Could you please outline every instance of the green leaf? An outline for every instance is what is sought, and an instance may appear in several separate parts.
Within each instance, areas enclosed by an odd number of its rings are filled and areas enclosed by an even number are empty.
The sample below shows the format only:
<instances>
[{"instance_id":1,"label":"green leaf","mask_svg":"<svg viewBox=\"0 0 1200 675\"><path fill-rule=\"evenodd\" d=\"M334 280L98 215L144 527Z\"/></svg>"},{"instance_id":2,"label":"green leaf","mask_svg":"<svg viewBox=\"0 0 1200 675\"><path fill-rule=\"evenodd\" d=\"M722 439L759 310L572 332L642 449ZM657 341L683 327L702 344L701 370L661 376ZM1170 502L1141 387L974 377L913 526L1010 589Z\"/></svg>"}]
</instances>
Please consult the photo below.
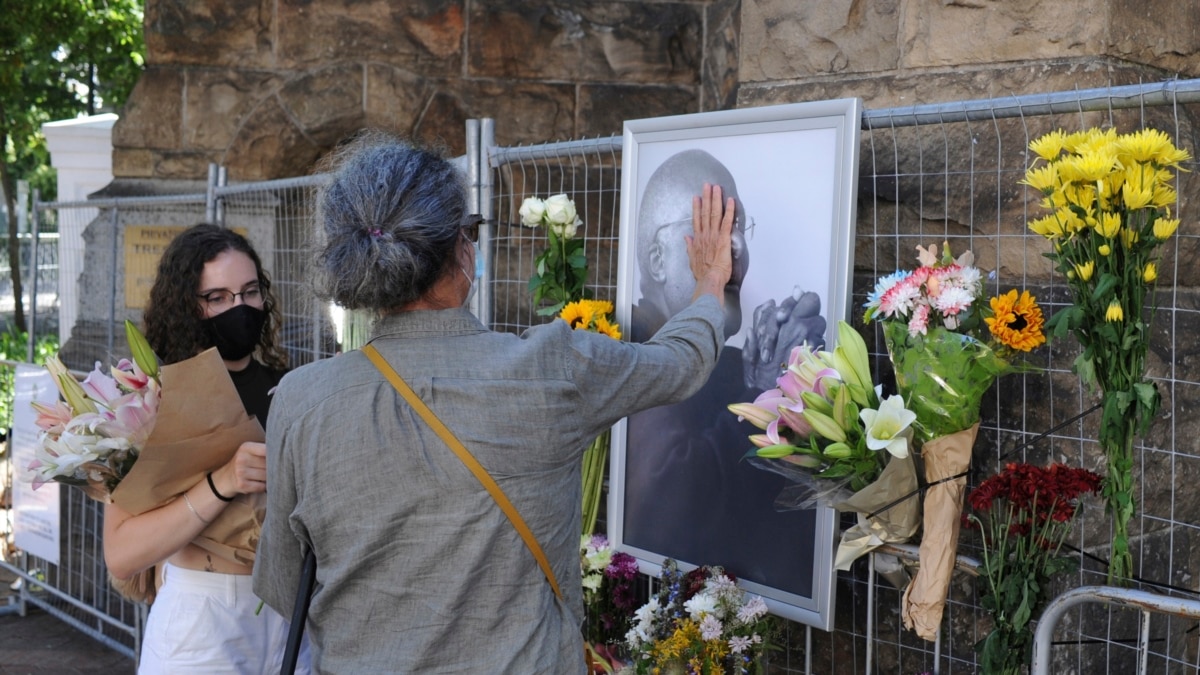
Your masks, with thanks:
<instances>
[{"instance_id":1,"label":"green leaf","mask_svg":"<svg viewBox=\"0 0 1200 675\"><path fill-rule=\"evenodd\" d=\"M540 316L550 316L558 314L565 306L567 302L560 302L550 306L539 308L534 312Z\"/></svg>"},{"instance_id":2,"label":"green leaf","mask_svg":"<svg viewBox=\"0 0 1200 675\"><path fill-rule=\"evenodd\" d=\"M1098 304L1102 304L1106 305L1109 303L1101 301L1108 293L1120 283L1120 279L1116 276L1108 272L1102 273L1091 295L1091 299Z\"/></svg>"},{"instance_id":3,"label":"green leaf","mask_svg":"<svg viewBox=\"0 0 1200 675\"><path fill-rule=\"evenodd\" d=\"M828 479L842 478L853 474L853 469L849 464L839 463L831 466L827 469L816 474L817 477Z\"/></svg>"}]
</instances>

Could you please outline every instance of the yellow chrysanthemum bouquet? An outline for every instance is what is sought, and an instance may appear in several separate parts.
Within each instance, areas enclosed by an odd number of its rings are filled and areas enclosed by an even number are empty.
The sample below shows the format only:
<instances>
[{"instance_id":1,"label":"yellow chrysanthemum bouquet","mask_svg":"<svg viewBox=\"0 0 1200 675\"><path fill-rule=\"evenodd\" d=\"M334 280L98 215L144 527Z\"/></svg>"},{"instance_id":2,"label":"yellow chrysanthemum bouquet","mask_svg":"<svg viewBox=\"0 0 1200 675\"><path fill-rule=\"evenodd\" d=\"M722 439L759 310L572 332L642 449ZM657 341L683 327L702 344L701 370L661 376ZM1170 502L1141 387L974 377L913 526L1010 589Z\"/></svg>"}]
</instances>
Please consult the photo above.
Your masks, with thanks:
<instances>
[{"instance_id":1,"label":"yellow chrysanthemum bouquet","mask_svg":"<svg viewBox=\"0 0 1200 675\"><path fill-rule=\"evenodd\" d=\"M1099 441L1108 461L1104 492L1113 521L1113 540L1109 576L1110 583L1123 583L1132 577L1132 558L1128 546L1128 524L1135 510L1132 476L1134 434L1145 430L1158 410L1161 398L1155 385L1144 376L1153 304L1146 305L1146 295L1154 290L1161 245L1173 235L1180 221L1171 217L1171 206L1178 199L1171 183L1181 164L1192 157L1187 151L1176 148L1167 134L1152 128L1121 135L1114 129L1094 129L1068 134L1058 129L1033 141L1029 147L1037 156L1022 182L1043 194L1042 205L1049 213L1030 222L1029 229L1051 241L1052 251L1046 254L1067 279L1074 305L1053 315L1047 329L1056 338L1072 332L1084 347L1072 369L1092 388L1098 384L1103 393Z\"/></svg>"}]
</instances>

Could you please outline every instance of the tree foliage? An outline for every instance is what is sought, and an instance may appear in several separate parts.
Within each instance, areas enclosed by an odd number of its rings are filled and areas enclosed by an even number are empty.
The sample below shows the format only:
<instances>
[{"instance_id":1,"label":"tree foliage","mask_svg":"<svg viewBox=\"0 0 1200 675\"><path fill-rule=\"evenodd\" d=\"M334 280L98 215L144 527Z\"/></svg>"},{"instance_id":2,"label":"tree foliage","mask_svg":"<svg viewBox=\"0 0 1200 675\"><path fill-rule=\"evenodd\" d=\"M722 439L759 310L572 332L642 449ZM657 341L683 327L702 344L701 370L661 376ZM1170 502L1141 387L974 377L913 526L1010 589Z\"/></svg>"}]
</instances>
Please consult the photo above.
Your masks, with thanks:
<instances>
[{"instance_id":1,"label":"tree foliage","mask_svg":"<svg viewBox=\"0 0 1200 675\"><path fill-rule=\"evenodd\" d=\"M17 330L25 331L17 237L16 180L27 179L48 199L54 198L55 186L41 125L46 122L116 109L125 101L139 77L144 61L143 0L3 0L0 24L0 185L3 189L8 216L8 248L16 307L14 323Z\"/></svg>"}]
</instances>

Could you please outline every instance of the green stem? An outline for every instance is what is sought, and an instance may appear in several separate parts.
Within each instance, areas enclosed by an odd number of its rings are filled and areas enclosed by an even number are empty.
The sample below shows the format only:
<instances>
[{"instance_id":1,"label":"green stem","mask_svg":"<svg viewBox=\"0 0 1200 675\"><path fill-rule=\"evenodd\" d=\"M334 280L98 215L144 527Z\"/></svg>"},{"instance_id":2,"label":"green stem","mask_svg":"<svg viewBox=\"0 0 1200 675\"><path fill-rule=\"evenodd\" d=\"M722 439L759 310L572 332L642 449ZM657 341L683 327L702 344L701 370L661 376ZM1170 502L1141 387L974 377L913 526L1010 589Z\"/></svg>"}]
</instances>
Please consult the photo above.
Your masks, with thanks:
<instances>
[{"instance_id":1,"label":"green stem","mask_svg":"<svg viewBox=\"0 0 1200 675\"><path fill-rule=\"evenodd\" d=\"M583 462L582 495L583 493L581 533L585 535L593 535L598 514L609 448L611 430L606 430L598 436L584 453Z\"/></svg>"},{"instance_id":2,"label":"green stem","mask_svg":"<svg viewBox=\"0 0 1200 675\"><path fill-rule=\"evenodd\" d=\"M1107 474L1104 492L1113 523L1113 537L1108 576L1109 585L1127 586L1133 575L1133 563L1129 545L1129 524L1135 510L1132 470L1133 461L1132 452L1135 424L1132 414L1118 415L1109 411L1116 406L1106 405L1100 431L1100 442L1107 459Z\"/></svg>"}]
</instances>

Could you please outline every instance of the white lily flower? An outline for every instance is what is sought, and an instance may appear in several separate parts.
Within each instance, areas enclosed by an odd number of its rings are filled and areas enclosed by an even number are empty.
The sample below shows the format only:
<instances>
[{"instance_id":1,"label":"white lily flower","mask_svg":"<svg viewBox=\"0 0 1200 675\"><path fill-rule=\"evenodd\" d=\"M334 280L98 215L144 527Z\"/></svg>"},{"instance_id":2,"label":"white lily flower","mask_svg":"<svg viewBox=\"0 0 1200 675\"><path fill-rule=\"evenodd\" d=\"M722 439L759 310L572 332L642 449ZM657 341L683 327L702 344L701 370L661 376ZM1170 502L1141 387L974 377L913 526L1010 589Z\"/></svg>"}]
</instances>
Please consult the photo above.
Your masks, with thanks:
<instances>
[{"instance_id":1,"label":"white lily flower","mask_svg":"<svg viewBox=\"0 0 1200 675\"><path fill-rule=\"evenodd\" d=\"M911 424L916 420L916 414L905 408L903 398L898 395L892 395L883 401L878 410L864 409L859 413L866 429L866 441L869 449L878 451L884 449L897 458L904 458L908 456L908 446L912 433Z\"/></svg>"}]
</instances>

